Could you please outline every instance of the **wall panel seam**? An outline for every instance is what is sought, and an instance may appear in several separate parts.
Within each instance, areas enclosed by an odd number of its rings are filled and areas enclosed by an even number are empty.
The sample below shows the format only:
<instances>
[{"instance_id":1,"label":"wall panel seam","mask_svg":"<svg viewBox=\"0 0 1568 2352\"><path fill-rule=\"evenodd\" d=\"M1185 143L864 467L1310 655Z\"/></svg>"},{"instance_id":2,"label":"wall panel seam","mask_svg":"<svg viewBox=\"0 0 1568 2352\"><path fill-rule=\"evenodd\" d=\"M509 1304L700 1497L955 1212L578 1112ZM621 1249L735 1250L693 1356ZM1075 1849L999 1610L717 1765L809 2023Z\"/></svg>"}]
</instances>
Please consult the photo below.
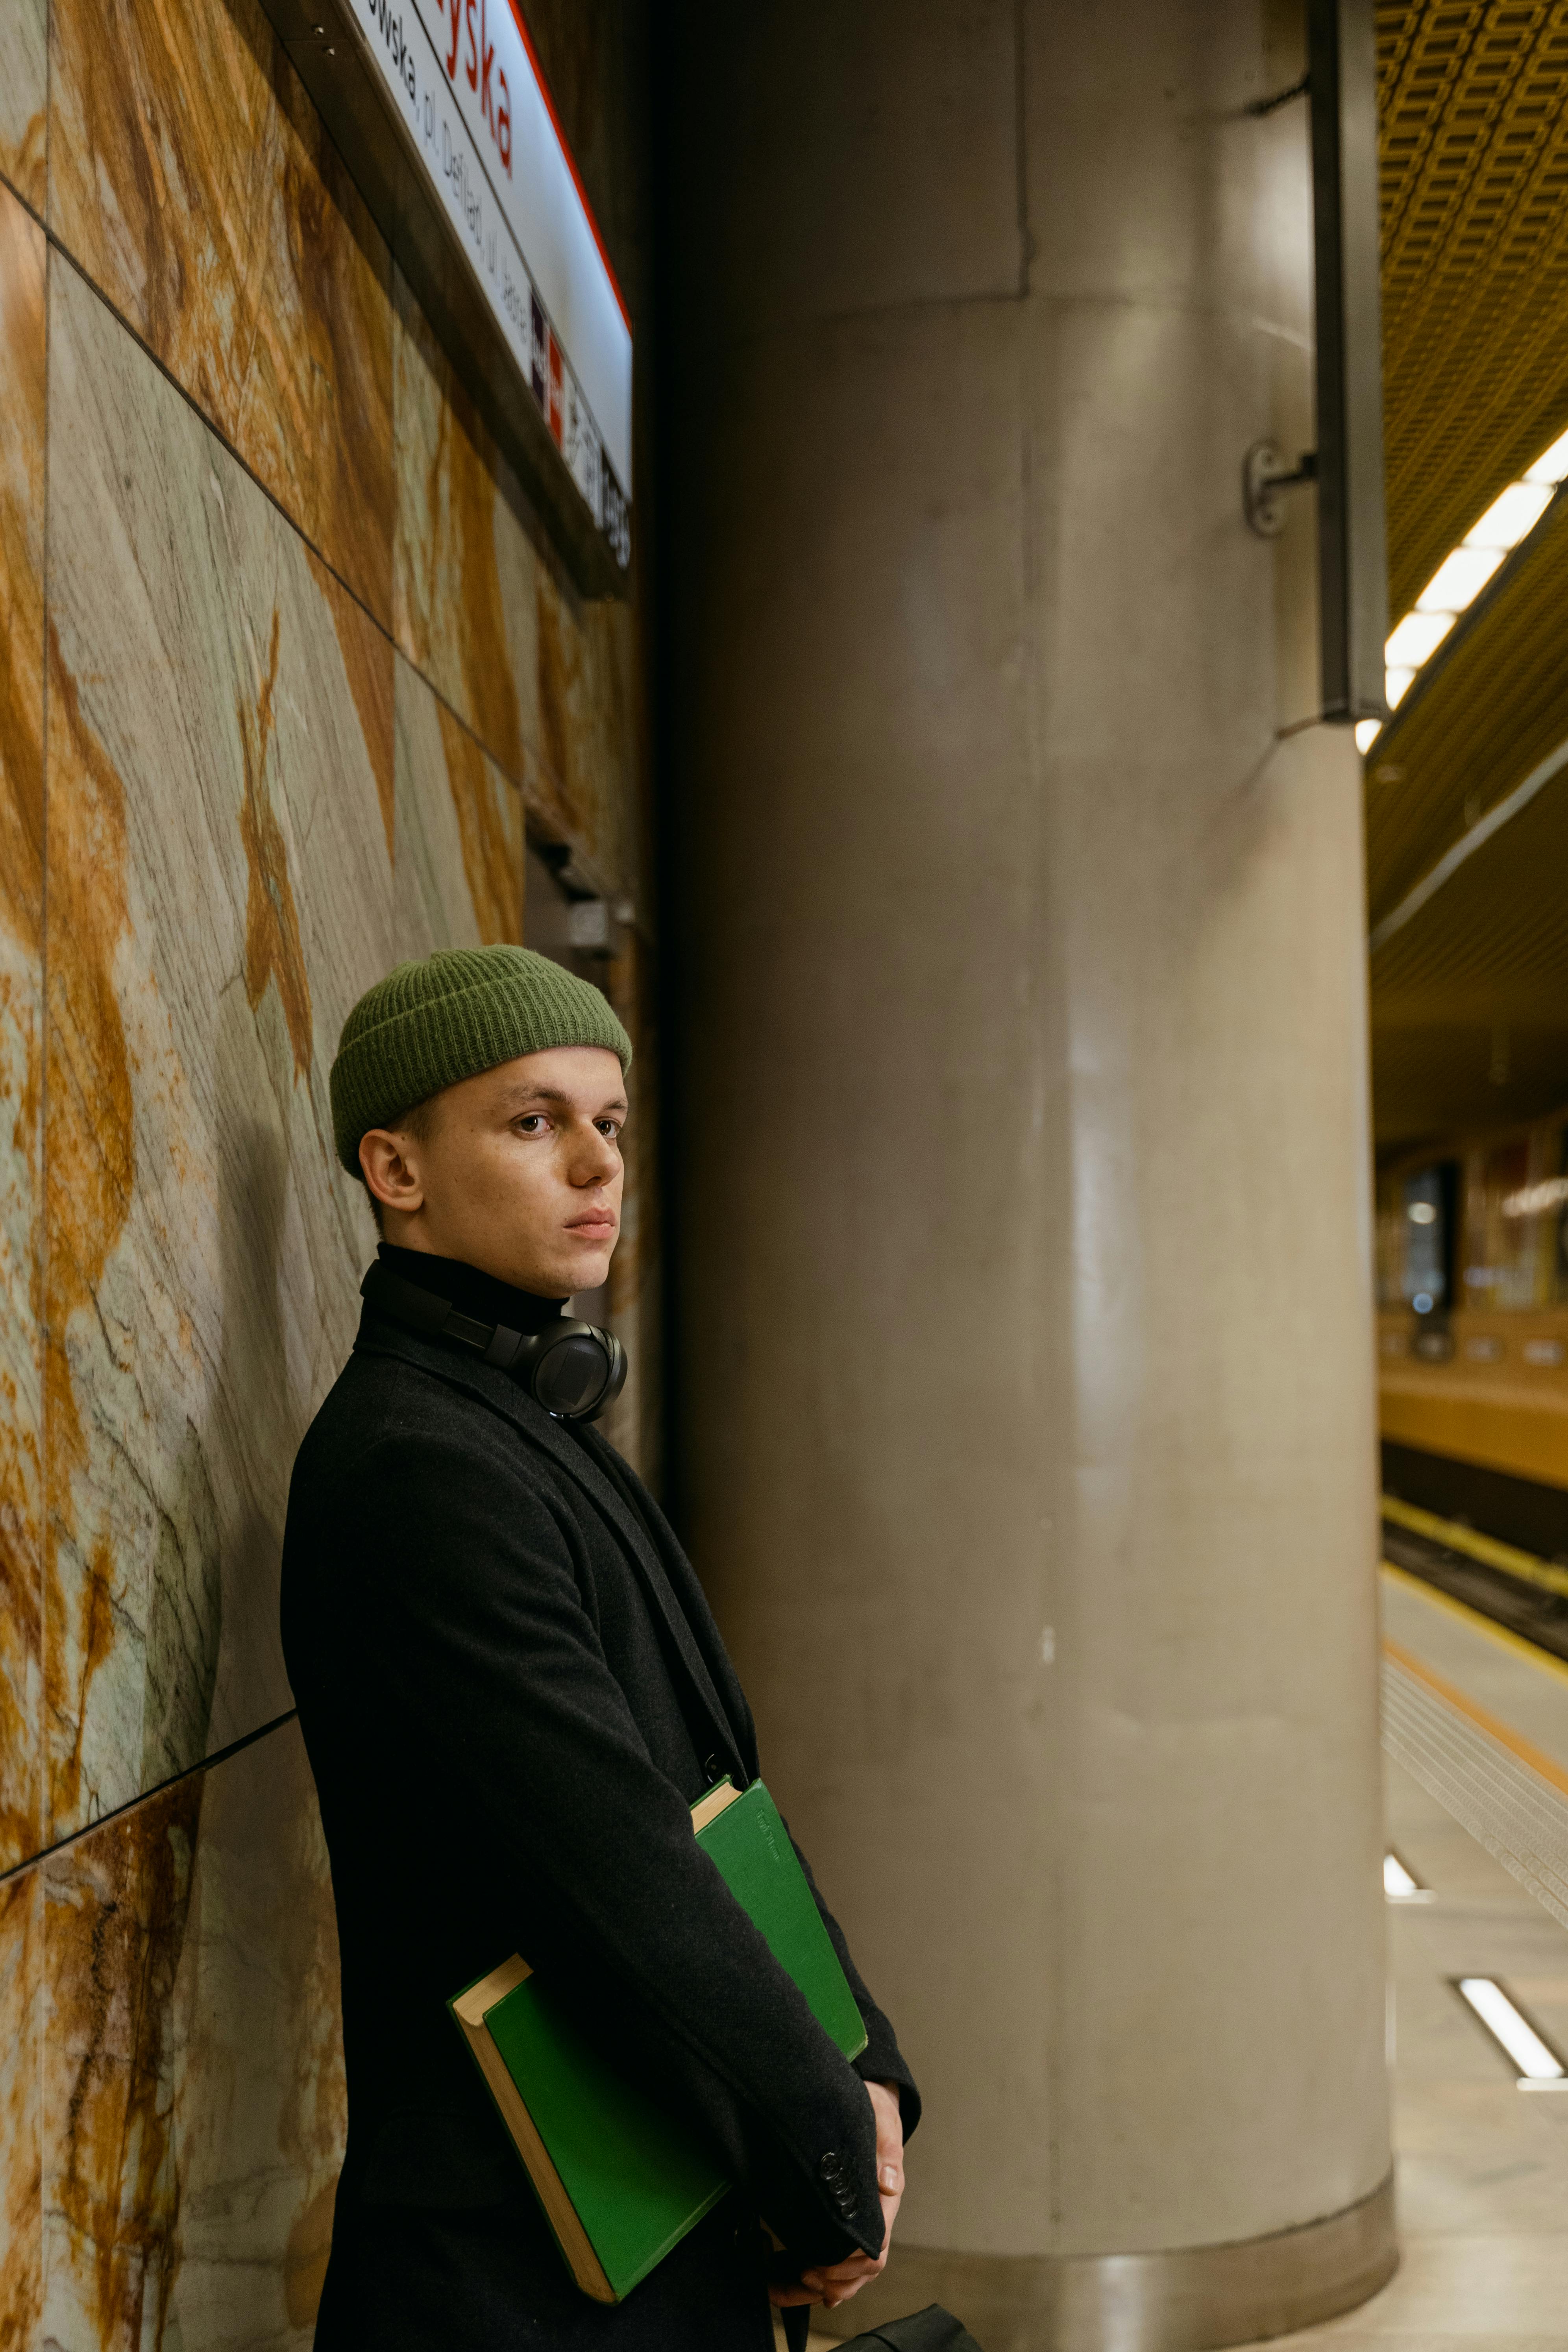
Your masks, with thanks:
<instances>
[{"instance_id":1,"label":"wall panel seam","mask_svg":"<svg viewBox=\"0 0 1568 2352\"><path fill-rule=\"evenodd\" d=\"M195 1763L156 1783L60 1839L55 1841L0 1874L0 1887L40 1866L44 1862L102 1831L105 1827L126 1818L184 1782L209 1772L297 1719L297 1709L292 1707Z\"/></svg>"}]
</instances>

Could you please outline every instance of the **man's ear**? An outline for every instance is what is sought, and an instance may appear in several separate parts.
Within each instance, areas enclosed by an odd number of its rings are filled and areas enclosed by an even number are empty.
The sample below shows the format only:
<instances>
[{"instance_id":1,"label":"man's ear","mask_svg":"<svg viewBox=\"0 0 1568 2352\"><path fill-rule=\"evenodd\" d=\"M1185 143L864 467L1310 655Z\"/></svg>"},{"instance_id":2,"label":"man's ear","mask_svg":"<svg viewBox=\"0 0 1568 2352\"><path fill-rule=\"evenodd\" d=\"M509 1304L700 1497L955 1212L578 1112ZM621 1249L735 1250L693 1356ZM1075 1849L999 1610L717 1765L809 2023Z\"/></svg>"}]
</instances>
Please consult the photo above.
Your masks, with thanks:
<instances>
[{"instance_id":1,"label":"man's ear","mask_svg":"<svg viewBox=\"0 0 1568 2352\"><path fill-rule=\"evenodd\" d=\"M367 1131L359 1143L359 1160L367 1189L384 1209L412 1215L424 1204L423 1179L411 1154L416 1149L411 1137L381 1128Z\"/></svg>"}]
</instances>

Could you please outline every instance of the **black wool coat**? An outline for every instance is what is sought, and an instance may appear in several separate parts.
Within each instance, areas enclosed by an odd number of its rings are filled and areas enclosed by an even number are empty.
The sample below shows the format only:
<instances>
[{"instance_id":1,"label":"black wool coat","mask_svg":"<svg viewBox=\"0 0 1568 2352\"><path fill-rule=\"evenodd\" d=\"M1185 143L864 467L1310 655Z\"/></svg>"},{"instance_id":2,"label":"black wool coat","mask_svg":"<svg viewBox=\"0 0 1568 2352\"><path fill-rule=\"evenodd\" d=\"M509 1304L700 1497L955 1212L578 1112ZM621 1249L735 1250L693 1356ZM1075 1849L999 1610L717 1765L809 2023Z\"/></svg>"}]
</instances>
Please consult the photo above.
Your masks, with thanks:
<instances>
[{"instance_id":1,"label":"black wool coat","mask_svg":"<svg viewBox=\"0 0 1568 2352\"><path fill-rule=\"evenodd\" d=\"M513 1379L452 1342L415 1334L367 1307L353 1356L305 1437L291 1482L282 1570L282 1639L329 1846L340 1936L350 2131L318 2346L363 2337L373 2294L386 2301L377 2336L390 2345L724 2347L767 2343L754 2217L764 2214L798 2266L880 2246L872 2114L859 2077L896 2082L910 2130L919 2098L889 2025L858 1975L838 1927L816 1896L867 2025L868 2047L853 2067L841 2057L691 1834L689 1807L723 1772L744 1787L759 1770L752 1717L694 1573L653 1498L602 1435L552 1421ZM516 1950L576 2005L584 2025L626 2065L700 2116L740 2186L713 2220L616 2308L594 2305L574 2287L445 2002ZM466 1268L465 1312L483 1314L485 1278ZM410 2317L424 2295L442 2315L432 2334ZM520 1295L491 1285L495 1319Z\"/></svg>"}]
</instances>

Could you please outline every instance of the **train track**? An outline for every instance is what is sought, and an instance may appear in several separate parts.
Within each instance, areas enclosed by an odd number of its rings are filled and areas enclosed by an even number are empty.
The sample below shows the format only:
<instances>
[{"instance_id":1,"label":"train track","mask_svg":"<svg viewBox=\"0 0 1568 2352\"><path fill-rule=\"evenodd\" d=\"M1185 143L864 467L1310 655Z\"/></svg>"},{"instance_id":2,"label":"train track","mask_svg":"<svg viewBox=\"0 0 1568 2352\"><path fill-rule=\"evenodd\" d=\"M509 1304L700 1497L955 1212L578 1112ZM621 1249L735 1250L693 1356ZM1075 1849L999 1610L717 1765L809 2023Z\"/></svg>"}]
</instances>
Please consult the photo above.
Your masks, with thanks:
<instances>
[{"instance_id":1,"label":"train track","mask_svg":"<svg viewBox=\"0 0 1568 2352\"><path fill-rule=\"evenodd\" d=\"M1568 1574L1556 1563L1539 1562L1466 1529L1391 1504L1382 1523L1384 1556L1392 1564L1417 1577L1559 1658L1568 1661ZM1410 1525L1411 1518L1428 1522L1424 1528Z\"/></svg>"}]
</instances>

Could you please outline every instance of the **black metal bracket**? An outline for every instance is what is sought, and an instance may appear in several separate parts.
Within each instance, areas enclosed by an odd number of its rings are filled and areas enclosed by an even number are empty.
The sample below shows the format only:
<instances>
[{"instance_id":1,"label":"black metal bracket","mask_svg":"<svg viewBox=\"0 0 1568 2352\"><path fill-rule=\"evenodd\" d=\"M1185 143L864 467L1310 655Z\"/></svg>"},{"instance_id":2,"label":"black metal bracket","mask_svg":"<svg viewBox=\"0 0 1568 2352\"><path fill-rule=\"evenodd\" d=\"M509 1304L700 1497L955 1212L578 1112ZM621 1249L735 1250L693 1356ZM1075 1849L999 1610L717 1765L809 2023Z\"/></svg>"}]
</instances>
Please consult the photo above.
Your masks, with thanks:
<instances>
[{"instance_id":1,"label":"black metal bracket","mask_svg":"<svg viewBox=\"0 0 1568 2352\"><path fill-rule=\"evenodd\" d=\"M1243 470L1243 502L1247 521L1255 533L1265 538L1278 537L1285 528L1286 516L1279 494L1292 488L1318 481L1318 459L1316 451L1304 454L1294 467L1290 467L1275 442L1266 440L1254 444L1246 455Z\"/></svg>"},{"instance_id":2,"label":"black metal bracket","mask_svg":"<svg viewBox=\"0 0 1568 2352\"><path fill-rule=\"evenodd\" d=\"M1298 98L1310 95L1311 79L1309 70L1291 85L1266 98L1250 102L1244 110L1250 118L1264 118Z\"/></svg>"},{"instance_id":3,"label":"black metal bracket","mask_svg":"<svg viewBox=\"0 0 1568 2352\"><path fill-rule=\"evenodd\" d=\"M1292 463L1266 443L1247 452L1243 469L1244 513L1258 536L1275 538L1285 526L1287 488L1314 481L1322 719L1338 725L1386 717L1384 646L1388 635L1381 364L1376 0L1304 0L1307 72L1303 81L1253 102L1250 113L1269 117L1298 94L1309 100L1312 184L1314 457Z\"/></svg>"}]
</instances>

